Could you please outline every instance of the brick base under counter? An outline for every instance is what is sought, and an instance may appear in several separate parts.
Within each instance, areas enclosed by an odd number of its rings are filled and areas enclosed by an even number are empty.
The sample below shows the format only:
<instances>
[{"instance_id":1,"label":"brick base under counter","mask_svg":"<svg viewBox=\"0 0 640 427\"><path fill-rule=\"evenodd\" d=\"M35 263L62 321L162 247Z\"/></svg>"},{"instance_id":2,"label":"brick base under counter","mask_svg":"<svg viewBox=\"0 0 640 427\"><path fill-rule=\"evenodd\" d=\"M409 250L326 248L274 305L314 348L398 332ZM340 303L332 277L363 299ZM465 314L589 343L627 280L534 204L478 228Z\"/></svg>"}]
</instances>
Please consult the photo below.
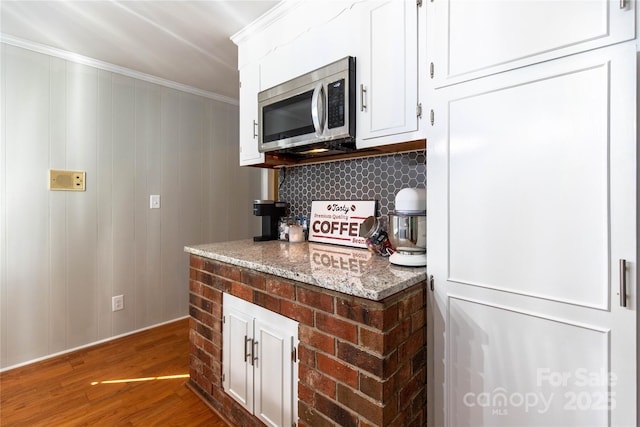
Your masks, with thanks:
<instances>
[{"instance_id":1,"label":"brick base under counter","mask_svg":"<svg viewBox=\"0 0 640 427\"><path fill-rule=\"evenodd\" d=\"M299 322L298 425L313 427L333 426L426 426L426 282L421 282L382 301L372 301L192 255L190 261L190 385L233 424L244 426L259 426L263 425L225 393L222 387L222 293L226 292Z\"/></svg>"}]
</instances>

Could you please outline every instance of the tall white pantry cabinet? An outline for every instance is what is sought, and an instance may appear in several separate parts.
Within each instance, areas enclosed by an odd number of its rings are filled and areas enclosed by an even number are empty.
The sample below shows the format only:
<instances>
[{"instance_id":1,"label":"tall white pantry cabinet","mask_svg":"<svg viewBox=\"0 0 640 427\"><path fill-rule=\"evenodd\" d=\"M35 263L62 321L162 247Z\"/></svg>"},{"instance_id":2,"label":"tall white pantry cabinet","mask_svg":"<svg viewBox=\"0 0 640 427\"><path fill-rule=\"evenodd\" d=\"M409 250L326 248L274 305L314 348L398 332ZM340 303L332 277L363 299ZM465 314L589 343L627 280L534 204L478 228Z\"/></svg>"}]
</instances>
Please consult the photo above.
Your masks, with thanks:
<instances>
[{"instance_id":1,"label":"tall white pantry cabinet","mask_svg":"<svg viewBox=\"0 0 640 427\"><path fill-rule=\"evenodd\" d=\"M431 353L429 363L429 426L493 425L632 426L637 424L637 244L637 46L635 40L635 1L475 1L435 0L427 2L427 60L430 72L426 106L432 125L427 131L427 157L428 273L434 280L429 300Z\"/></svg>"}]
</instances>

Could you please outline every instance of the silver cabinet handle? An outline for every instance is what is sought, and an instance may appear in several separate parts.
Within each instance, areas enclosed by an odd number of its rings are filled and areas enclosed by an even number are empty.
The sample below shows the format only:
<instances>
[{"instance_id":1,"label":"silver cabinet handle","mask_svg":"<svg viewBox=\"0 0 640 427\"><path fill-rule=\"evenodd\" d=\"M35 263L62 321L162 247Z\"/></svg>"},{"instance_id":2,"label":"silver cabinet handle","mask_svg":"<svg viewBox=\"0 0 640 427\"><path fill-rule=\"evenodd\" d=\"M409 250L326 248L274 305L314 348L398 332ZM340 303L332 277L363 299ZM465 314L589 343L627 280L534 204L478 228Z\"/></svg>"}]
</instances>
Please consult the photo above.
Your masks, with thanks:
<instances>
[{"instance_id":1,"label":"silver cabinet handle","mask_svg":"<svg viewBox=\"0 0 640 427\"><path fill-rule=\"evenodd\" d=\"M360 111L364 111L367 109L366 102L366 96L367 90L366 86L363 85L365 84L361 84L360 87L360 107L361 105Z\"/></svg>"},{"instance_id":2,"label":"silver cabinet handle","mask_svg":"<svg viewBox=\"0 0 640 427\"><path fill-rule=\"evenodd\" d=\"M626 260L620 258L619 262L620 286L620 307L627 307L626 294Z\"/></svg>"},{"instance_id":3,"label":"silver cabinet handle","mask_svg":"<svg viewBox=\"0 0 640 427\"><path fill-rule=\"evenodd\" d=\"M619 5L620 9L626 9L626 0L620 0L620 1Z\"/></svg>"},{"instance_id":4,"label":"silver cabinet handle","mask_svg":"<svg viewBox=\"0 0 640 427\"><path fill-rule=\"evenodd\" d=\"M244 362L246 363L248 358L253 356L252 355L253 343L251 346L251 352L248 352L247 345L249 342L253 342L253 340L252 338L248 338L245 334L244 347Z\"/></svg>"},{"instance_id":5,"label":"silver cabinet handle","mask_svg":"<svg viewBox=\"0 0 640 427\"><path fill-rule=\"evenodd\" d=\"M252 351L251 349L252 354L251 365L254 366L254 362L258 360L258 356L254 355L257 354L257 350L255 350L255 348L258 344L258 341L254 341L252 345Z\"/></svg>"},{"instance_id":6,"label":"silver cabinet handle","mask_svg":"<svg viewBox=\"0 0 640 427\"><path fill-rule=\"evenodd\" d=\"M253 137L254 139L258 137L257 126L258 126L258 122L255 121L257 120L253 120Z\"/></svg>"}]
</instances>

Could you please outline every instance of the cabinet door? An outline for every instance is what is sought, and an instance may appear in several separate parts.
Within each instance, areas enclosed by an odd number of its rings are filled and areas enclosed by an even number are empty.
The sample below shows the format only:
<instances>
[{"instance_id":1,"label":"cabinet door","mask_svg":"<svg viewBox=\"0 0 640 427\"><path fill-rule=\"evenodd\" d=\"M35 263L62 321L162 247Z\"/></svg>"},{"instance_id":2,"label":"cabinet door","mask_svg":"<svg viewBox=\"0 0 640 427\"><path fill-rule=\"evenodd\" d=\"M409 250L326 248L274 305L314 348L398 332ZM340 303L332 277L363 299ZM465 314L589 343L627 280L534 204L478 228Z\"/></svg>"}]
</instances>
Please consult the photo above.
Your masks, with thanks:
<instances>
[{"instance_id":1,"label":"cabinet door","mask_svg":"<svg viewBox=\"0 0 640 427\"><path fill-rule=\"evenodd\" d=\"M297 346L297 322L271 312L263 311L255 320L254 328L258 355L255 365L255 416L269 426L291 426L297 418L297 364L292 358L292 352Z\"/></svg>"},{"instance_id":2,"label":"cabinet door","mask_svg":"<svg viewBox=\"0 0 640 427\"><path fill-rule=\"evenodd\" d=\"M253 318L242 310L243 301L229 295L225 294L223 305L223 314L224 318L223 329L223 370L224 376L223 387L225 391L249 411L253 411L254 390L253 365L252 357L253 351L252 345L253 341Z\"/></svg>"},{"instance_id":3,"label":"cabinet door","mask_svg":"<svg viewBox=\"0 0 640 427\"><path fill-rule=\"evenodd\" d=\"M264 163L264 153L260 153L258 149L258 105L257 98L260 87L260 68L258 64L251 64L244 67L240 72L240 90L239 94L240 98L239 116L240 158L240 166L249 165Z\"/></svg>"},{"instance_id":4,"label":"cabinet door","mask_svg":"<svg viewBox=\"0 0 640 427\"><path fill-rule=\"evenodd\" d=\"M636 50L631 41L435 90L435 124L428 137L428 271L435 279L435 288L429 299L434 353L428 382L431 392L430 425L456 426L505 425L621 426L636 425L637 251ZM626 307L620 303L621 282L626 278ZM625 270L619 267L621 259L628 260Z\"/></svg>"},{"instance_id":5,"label":"cabinet door","mask_svg":"<svg viewBox=\"0 0 640 427\"><path fill-rule=\"evenodd\" d=\"M362 6L351 0L331 0L333 1L304 2L302 7L294 8L280 23L269 28L265 36L274 38L274 45L268 55L261 59L260 87L264 90L304 74L348 56L357 56L360 24L357 13L361 10Z\"/></svg>"},{"instance_id":6,"label":"cabinet door","mask_svg":"<svg viewBox=\"0 0 640 427\"><path fill-rule=\"evenodd\" d=\"M435 86L439 87L600 47L635 38L634 9L637 3L627 0L569 0L547 1L534 0L500 1L439 0L426 3L428 20L427 57L433 66Z\"/></svg>"},{"instance_id":7,"label":"cabinet door","mask_svg":"<svg viewBox=\"0 0 640 427\"><path fill-rule=\"evenodd\" d=\"M416 1L394 1L378 1L367 3L370 7L363 12L362 33L362 45L356 66L359 96L357 104L358 111L356 120L357 128L357 148L362 148L380 145L374 138L414 131L418 128L417 108L418 100L418 89L417 8Z\"/></svg>"}]
</instances>

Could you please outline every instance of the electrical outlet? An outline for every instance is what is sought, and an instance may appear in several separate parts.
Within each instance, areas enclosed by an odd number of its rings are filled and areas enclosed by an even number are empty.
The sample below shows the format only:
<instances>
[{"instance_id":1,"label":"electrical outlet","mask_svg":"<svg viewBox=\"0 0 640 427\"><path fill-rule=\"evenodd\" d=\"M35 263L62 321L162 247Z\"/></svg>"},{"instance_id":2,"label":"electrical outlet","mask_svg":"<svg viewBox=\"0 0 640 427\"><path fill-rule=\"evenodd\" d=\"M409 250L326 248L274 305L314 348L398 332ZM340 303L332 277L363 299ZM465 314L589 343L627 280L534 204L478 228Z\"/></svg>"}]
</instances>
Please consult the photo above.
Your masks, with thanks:
<instances>
[{"instance_id":1,"label":"electrical outlet","mask_svg":"<svg viewBox=\"0 0 640 427\"><path fill-rule=\"evenodd\" d=\"M113 312L123 310L124 308L124 296L122 295L112 296L112 310Z\"/></svg>"}]
</instances>

